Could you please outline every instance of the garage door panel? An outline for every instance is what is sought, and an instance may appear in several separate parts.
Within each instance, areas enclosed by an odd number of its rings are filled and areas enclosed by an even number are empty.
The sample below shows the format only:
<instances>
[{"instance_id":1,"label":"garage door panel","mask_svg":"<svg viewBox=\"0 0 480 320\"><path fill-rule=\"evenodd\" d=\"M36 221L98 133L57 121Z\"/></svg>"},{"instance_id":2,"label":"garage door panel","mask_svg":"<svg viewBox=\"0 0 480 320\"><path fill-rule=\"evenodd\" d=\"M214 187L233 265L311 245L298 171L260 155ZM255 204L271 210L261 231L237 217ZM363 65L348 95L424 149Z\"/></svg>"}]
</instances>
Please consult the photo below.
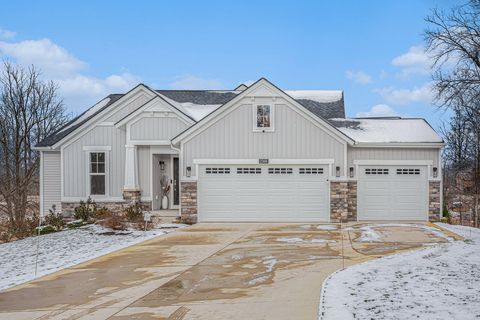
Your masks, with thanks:
<instances>
[{"instance_id":1,"label":"garage door panel","mask_svg":"<svg viewBox=\"0 0 480 320\"><path fill-rule=\"evenodd\" d=\"M427 191L427 172L426 167L418 166L359 166L358 197L358 218L361 220L427 220L427 215L428 194Z\"/></svg>"},{"instance_id":2,"label":"garage door panel","mask_svg":"<svg viewBox=\"0 0 480 320\"><path fill-rule=\"evenodd\" d=\"M238 166L232 165L228 166L230 174L207 174L205 168L211 168L216 167L211 165L199 167L199 221L267 221L276 222L289 221L293 222L324 221L329 221L328 181L326 175L317 173L327 171L325 166L317 166L313 169L298 169L303 166ZM230 194L229 198L222 196ZM307 172L311 174L300 174Z\"/></svg>"}]
</instances>

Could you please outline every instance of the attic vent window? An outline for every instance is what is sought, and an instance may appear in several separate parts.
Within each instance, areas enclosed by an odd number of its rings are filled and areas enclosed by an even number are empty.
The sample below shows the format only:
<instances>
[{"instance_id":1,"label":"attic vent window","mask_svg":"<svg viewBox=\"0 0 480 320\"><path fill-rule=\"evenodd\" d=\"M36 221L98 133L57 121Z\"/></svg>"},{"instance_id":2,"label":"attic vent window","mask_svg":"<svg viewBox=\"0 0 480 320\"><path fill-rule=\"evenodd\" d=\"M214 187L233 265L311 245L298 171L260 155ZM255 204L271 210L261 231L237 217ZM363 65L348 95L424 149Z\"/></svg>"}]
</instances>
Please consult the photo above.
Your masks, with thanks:
<instances>
[{"instance_id":1,"label":"attic vent window","mask_svg":"<svg viewBox=\"0 0 480 320\"><path fill-rule=\"evenodd\" d=\"M254 131L262 132L273 131L273 106L271 105L264 104L260 105L255 105L254 112Z\"/></svg>"}]
</instances>

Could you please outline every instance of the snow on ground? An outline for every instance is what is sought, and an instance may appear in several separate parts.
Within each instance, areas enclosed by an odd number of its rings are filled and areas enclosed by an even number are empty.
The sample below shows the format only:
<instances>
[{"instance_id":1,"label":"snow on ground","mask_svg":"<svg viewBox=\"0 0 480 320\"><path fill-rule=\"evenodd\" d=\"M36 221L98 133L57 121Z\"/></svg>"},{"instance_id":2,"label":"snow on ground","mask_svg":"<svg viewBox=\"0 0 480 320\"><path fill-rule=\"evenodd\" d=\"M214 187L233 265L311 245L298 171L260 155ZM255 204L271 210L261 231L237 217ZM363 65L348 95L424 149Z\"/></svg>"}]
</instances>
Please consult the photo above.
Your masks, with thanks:
<instances>
[{"instance_id":1,"label":"snow on ground","mask_svg":"<svg viewBox=\"0 0 480 320\"><path fill-rule=\"evenodd\" d=\"M40 240L37 275L35 276L35 266L37 242L37 237L32 237L8 243L0 244L0 290L8 288L80 263L155 237L172 231L176 228L185 226L181 225L166 224L159 226L155 229L147 231L113 231L97 225L88 225L83 227L40 236Z\"/></svg>"},{"instance_id":2,"label":"snow on ground","mask_svg":"<svg viewBox=\"0 0 480 320\"><path fill-rule=\"evenodd\" d=\"M465 319L480 319L480 229L442 224L438 225L463 236L466 240L454 241L415 251L385 257L356 265L335 273L325 281L320 308L319 319Z\"/></svg>"},{"instance_id":3,"label":"snow on ground","mask_svg":"<svg viewBox=\"0 0 480 320\"><path fill-rule=\"evenodd\" d=\"M336 225L332 224L330 225L318 225L317 228L319 230L325 230L327 231L332 230L336 230L338 229Z\"/></svg>"},{"instance_id":4,"label":"snow on ground","mask_svg":"<svg viewBox=\"0 0 480 320\"><path fill-rule=\"evenodd\" d=\"M382 241L383 233L375 229L386 227L390 228L393 227L402 227L415 228L419 228L438 237L443 238L449 240L453 240L437 228L421 224L403 224L387 223L385 224L375 224L362 226L360 229L362 232L360 237L357 241L364 242L381 242ZM353 230L352 228L348 228L349 231Z\"/></svg>"},{"instance_id":5,"label":"snow on ground","mask_svg":"<svg viewBox=\"0 0 480 320\"><path fill-rule=\"evenodd\" d=\"M334 243L337 241L333 240L321 239L316 238L308 240L309 239L305 239L298 237L284 237L280 238L277 238L276 241L279 242L289 243L302 244L313 243Z\"/></svg>"}]
</instances>

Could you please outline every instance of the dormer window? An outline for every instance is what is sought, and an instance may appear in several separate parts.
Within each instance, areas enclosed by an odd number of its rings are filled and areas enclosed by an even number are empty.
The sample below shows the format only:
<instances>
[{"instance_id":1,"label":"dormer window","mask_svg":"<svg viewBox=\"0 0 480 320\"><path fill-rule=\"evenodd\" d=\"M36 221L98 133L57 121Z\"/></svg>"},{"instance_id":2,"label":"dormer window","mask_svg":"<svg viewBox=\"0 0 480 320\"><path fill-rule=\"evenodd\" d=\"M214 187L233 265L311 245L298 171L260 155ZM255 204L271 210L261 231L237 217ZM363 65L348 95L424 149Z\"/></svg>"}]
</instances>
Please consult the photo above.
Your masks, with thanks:
<instances>
[{"instance_id":1,"label":"dormer window","mask_svg":"<svg viewBox=\"0 0 480 320\"><path fill-rule=\"evenodd\" d=\"M266 104L263 104L259 105L255 105L254 108L254 131L266 132L267 131L273 131L273 106L271 105Z\"/></svg>"}]
</instances>

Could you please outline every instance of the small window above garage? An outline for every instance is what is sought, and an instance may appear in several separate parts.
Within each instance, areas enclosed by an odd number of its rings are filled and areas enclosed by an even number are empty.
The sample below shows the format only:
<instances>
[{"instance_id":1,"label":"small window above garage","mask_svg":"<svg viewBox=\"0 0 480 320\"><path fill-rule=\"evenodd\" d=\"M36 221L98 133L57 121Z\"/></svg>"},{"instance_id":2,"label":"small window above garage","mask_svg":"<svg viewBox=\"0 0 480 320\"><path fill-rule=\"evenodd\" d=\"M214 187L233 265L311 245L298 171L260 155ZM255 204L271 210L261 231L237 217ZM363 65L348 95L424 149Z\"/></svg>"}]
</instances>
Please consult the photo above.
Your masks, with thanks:
<instances>
[{"instance_id":1,"label":"small window above garage","mask_svg":"<svg viewBox=\"0 0 480 320\"><path fill-rule=\"evenodd\" d=\"M268 104L260 104L254 105L253 116L254 124L253 129L257 132L270 132L274 130L273 115L273 106Z\"/></svg>"}]
</instances>

